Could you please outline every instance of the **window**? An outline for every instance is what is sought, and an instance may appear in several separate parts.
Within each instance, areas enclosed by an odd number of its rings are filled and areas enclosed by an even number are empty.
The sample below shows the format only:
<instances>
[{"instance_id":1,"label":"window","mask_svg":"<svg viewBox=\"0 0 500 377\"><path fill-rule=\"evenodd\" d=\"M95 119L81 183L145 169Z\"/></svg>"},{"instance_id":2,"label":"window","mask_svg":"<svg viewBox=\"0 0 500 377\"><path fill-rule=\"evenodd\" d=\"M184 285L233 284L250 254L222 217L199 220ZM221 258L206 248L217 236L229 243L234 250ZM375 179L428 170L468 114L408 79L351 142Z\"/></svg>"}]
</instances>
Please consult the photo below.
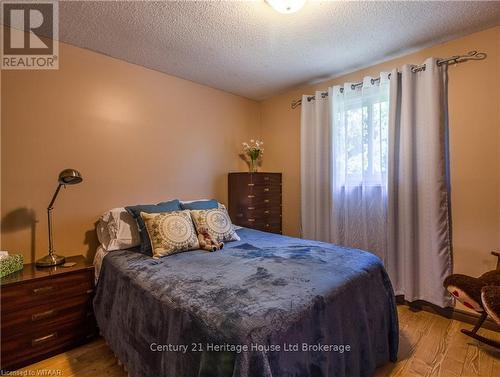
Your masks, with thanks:
<instances>
[{"instance_id":1,"label":"window","mask_svg":"<svg viewBox=\"0 0 500 377\"><path fill-rule=\"evenodd\" d=\"M345 92L339 91L333 98L333 174L339 184L348 186L369 185L386 185L387 175L388 133L389 96L388 86L384 83L364 87L348 88Z\"/></svg>"}]
</instances>

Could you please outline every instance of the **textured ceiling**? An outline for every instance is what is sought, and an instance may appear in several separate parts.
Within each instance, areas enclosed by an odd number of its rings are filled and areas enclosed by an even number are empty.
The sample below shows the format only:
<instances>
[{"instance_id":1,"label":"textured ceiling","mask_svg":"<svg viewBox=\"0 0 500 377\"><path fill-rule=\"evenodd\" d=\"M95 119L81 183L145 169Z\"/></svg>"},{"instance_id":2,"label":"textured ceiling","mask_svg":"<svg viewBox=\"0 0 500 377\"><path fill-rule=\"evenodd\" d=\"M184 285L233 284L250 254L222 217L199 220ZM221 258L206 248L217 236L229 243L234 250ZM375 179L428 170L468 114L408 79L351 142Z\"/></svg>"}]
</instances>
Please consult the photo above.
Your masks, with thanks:
<instances>
[{"instance_id":1,"label":"textured ceiling","mask_svg":"<svg viewBox=\"0 0 500 377\"><path fill-rule=\"evenodd\" d=\"M60 3L60 39L65 42L163 72L254 99L264 99L296 85L338 75L431 45L498 24L500 19L500 2L337 2L309 0L300 12L289 15L279 14L262 1L227 2L92 2L88 1L74 2L65 1Z\"/></svg>"}]
</instances>

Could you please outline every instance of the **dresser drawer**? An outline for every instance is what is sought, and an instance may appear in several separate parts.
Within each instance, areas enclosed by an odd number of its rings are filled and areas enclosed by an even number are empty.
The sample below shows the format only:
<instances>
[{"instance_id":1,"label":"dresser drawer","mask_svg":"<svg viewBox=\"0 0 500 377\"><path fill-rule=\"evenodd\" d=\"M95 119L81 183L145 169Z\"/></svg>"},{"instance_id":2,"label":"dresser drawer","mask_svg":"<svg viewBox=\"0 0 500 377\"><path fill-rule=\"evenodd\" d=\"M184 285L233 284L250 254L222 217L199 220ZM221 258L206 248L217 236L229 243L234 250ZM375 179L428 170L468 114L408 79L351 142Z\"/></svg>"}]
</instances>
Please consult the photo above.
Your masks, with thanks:
<instances>
[{"instance_id":1,"label":"dresser drawer","mask_svg":"<svg viewBox=\"0 0 500 377\"><path fill-rule=\"evenodd\" d=\"M251 187L249 191L249 194L253 194L257 196L261 196L264 197L276 195L281 195L281 186L277 185L256 185L252 187Z\"/></svg>"},{"instance_id":2,"label":"dresser drawer","mask_svg":"<svg viewBox=\"0 0 500 377\"><path fill-rule=\"evenodd\" d=\"M4 339L24 334L32 334L44 329L48 326L55 325L62 325L66 323L80 320L83 321L93 317L92 306L92 294L87 294L67 298L63 298L53 303L34 306L25 309L12 312L2 310L2 319L1 323L2 337Z\"/></svg>"},{"instance_id":3,"label":"dresser drawer","mask_svg":"<svg viewBox=\"0 0 500 377\"><path fill-rule=\"evenodd\" d=\"M254 206L250 206L243 208L241 212L238 213L238 217L252 217L266 219L270 217L275 217L279 218L281 215L281 206L274 206L256 205Z\"/></svg>"},{"instance_id":4,"label":"dresser drawer","mask_svg":"<svg viewBox=\"0 0 500 377\"><path fill-rule=\"evenodd\" d=\"M259 224L253 228L255 229L267 232L280 234L282 233L282 229L281 224L271 224L268 223L264 224Z\"/></svg>"},{"instance_id":5,"label":"dresser drawer","mask_svg":"<svg viewBox=\"0 0 500 377\"><path fill-rule=\"evenodd\" d=\"M277 205L281 205L281 191L265 191L263 190L260 192L253 191L245 195L245 200L240 202L240 204L248 206L263 204L267 205L272 204Z\"/></svg>"},{"instance_id":6,"label":"dresser drawer","mask_svg":"<svg viewBox=\"0 0 500 377\"><path fill-rule=\"evenodd\" d=\"M281 174L271 173L260 173L258 174L253 174L251 178L252 183L257 184L269 184L281 186Z\"/></svg>"},{"instance_id":7,"label":"dresser drawer","mask_svg":"<svg viewBox=\"0 0 500 377\"><path fill-rule=\"evenodd\" d=\"M93 286L92 273L86 270L81 271L69 274L64 274L46 279L41 279L25 282L15 285L10 285L2 288L1 301L1 308L2 314L12 312L23 308L36 306L43 304L61 300L62 298L91 293Z\"/></svg>"},{"instance_id":8,"label":"dresser drawer","mask_svg":"<svg viewBox=\"0 0 500 377\"><path fill-rule=\"evenodd\" d=\"M277 216L272 216L267 218L257 217L253 217L243 218L239 221L238 225L257 229L263 229L268 228L272 226L281 226L281 218Z\"/></svg>"}]
</instances>

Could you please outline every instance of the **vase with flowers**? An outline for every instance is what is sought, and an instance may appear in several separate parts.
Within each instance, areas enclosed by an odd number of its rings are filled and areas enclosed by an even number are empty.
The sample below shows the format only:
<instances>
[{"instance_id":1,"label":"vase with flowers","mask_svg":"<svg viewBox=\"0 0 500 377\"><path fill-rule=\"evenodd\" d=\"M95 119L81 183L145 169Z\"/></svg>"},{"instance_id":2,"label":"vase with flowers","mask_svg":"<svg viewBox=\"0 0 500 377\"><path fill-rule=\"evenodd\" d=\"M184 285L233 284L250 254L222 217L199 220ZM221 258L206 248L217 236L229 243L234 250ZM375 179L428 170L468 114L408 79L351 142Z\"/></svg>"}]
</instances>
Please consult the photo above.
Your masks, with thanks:
<instances>
[{"instance_id":1,"label":"vase with flowers","mask_svg":"<svg viewBox=\"0 0 500 377\"><path fill-rule=\"evenodd\" d=\"M243 155L246 159L249 165L249 169L251 173L257 172L259 163L261 161L263 153L264 153L263 142L258 140L251 139L249 143L245 142L242 143L243 147Z\"/></svg>"}]
</instances>

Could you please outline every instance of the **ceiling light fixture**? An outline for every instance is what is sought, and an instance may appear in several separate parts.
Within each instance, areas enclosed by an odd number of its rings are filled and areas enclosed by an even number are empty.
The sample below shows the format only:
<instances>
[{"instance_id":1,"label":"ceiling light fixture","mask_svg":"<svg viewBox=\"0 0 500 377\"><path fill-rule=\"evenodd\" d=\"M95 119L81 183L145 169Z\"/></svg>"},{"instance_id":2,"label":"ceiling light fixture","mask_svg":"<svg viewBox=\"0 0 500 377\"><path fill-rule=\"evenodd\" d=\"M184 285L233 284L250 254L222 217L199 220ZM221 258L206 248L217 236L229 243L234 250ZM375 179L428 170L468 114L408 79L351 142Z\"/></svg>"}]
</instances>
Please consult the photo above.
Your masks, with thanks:
<instances>
[{"instance_id":1,"label":"ceiling light fixture","mask_svg":"<svg viewBox=\"0 0 500 377\"><path fill-rule=\"evenodd\" d=\"M300 10L304 5L306 1L307 0L265 0L272 8L281 13L286 14L294 13Z\"/></svg>"}]
</instances>

